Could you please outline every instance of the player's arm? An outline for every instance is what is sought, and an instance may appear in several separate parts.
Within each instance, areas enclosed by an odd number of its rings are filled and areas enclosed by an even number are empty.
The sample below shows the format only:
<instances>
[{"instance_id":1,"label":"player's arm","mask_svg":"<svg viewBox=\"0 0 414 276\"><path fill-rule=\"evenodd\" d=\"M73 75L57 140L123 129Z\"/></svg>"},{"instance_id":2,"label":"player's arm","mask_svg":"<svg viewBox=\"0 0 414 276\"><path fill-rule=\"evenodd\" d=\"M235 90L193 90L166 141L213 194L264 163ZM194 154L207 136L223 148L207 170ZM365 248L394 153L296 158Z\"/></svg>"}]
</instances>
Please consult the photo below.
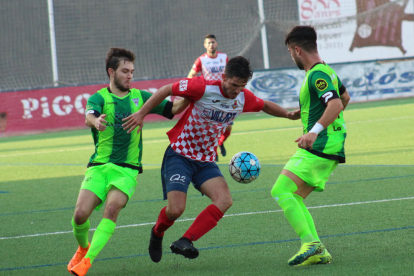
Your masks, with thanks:
<instances>
[{"instance_id":1,"label":"player's arm","mask_svg":"<svg viewBox=\"0 0 414 276\"><path fill-rule=\"evenodd\" d=\"M201 73L201 62L200 58L197 58L192 67L187 77L188 78L192 78L197 76L200 71Z\"/></svg>"},{"instance_id":2,"label":"player's arm","mask_svg":"<svg viewBox=\"0 0 414 276\"><path fill-rule=\"evenodd\" d=\"M106 116L106 114L98 114L100 113L96 111L94 112L95 113L91 112L85 116L85 123L88 127L97 129L99 131L103 131L106 129L106 125L107 121L104 119Z\"/></svg>"},{"instance_id":3,"label":"player's arm","mask_svg":"<svg viewBox=\"0 0 414 276\"><path fill-rule=\"evenodd\" d=\"M189 73L187 77L188 78L192 78L196 76L197 76L198 72L197 72L192 68Z\"/></svg>"},{"instance_id":4,"label":"player's arm","mask_svg":"<svg viewBox=\"0 0 414 276\"><path fill-rule=\"evenodd\" d=\"M300 118L300 110L297 110L290 112L277 104L268 100L264 100L264 106L262 110L263 111L268 114L276 117L280 117L287 118L293 120L301 119Z\"/></svg>"},{"instance_id":5,"label":"player's arm","mask_svg":"<svg viewBox=\"0 0 414 276\"><path fill-rule=\"evenodd\" d=\"M155 93L149 99L142 107L138 112L136 112L129 116L123 119L124 122L122 126L124 130L128 130L128 133L132 132L136 127L139 127L137 132L140 132L143 126L143 121L146 115L149 114L152 109L160 104L164 99L172 94L172 84L169 84L162 87Z\"/></svg>"},{"instance_id":6,"label":"player's arm","mask_svg":"<svg viewBox=\"0 0 414 276\"><path fill-rule=\"evenodd\" d=\"M340 97L343 107L344 110L348 104L350 100L350 96L346 89L345 90L341 95Z\"/></svg>"},{"instance_id":7,"label":"player's arm","mask_svg":"<svg viewBox=\"0 0 414 276\"><path fill-rule=\"evenodd\" d=\"M346 88L341 81L339 77L338 78L338 84L340 97L343 107L344 110L348 104L350 100L350 96Z\"/></svg>"},{"instance_id":8,"label":"player's arm","mask_svg":"<svg viewBox=\"0 0 414 276\"><path fill-rule=\"evenodd\" d=\"M172 113L173 114L175 115L180 113L184 111L187 108L191 101L185 98L181 98L179 99L178 99L173 102Z\"/></svg>"},{"instance_id":9,"label":"player's arm","mask_svg":"<svg viewBox=\"0 0 414 276\"><path fill-rule=\"evenodd\" d=\"M343 109L342 103L338 96L326 102L326 108L322 116L309 132L303 135L299 138L294 141L298 143L298 147L305 149L307 148L312 149L314 143L319 133L335 121L335 120ZM330 90L329 92L333 93Z\"/></svg>"},{"instance_id":10,"label":"player's arm","mask_svg":"<svg viewBox=\"0 0 414 276\"><path fill-rule=\"evenodd\" d=\"M105 102L103 98L99 93L95 93L90 97L89 98L87 102L85 116L85 123L88 127L97 129L99 131L103 131L106 129L106 125L107 121L105 120L106 114L101 114L102 110L103 105L104 106Z\"/></svg>"}]
</instances>

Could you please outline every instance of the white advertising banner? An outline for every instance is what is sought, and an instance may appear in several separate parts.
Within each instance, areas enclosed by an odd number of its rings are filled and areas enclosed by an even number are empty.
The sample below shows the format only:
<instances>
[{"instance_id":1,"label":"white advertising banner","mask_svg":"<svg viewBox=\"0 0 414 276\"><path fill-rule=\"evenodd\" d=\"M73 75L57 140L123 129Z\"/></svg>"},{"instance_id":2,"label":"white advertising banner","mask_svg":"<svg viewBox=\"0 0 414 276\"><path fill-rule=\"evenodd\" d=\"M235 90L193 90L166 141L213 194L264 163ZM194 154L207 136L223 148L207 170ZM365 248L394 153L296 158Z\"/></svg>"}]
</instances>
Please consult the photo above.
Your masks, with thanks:
<instances>
[{"instance_id":1,"label":"white advertising banner","mask_svg":"<svg viewBox=\"0 0 414 276\"><path fill-rule=\"evenodd\" d=\"M414 96L414 60L408 61L396 61L383 63L373 62L362 62L349 64L331 65L351 96L351 102L355 102ZM246 88L262 99L272 101L286 108L298 107L300 90L305 74L304 70L295 69L271 70L255 72L251 81L247 84Z\"/></svg>"},{"instance_id":2,"label":"white advertising banner","mask_svg":"<svg viewBox=\"0 0 414 276\"><path fill-rule=\"evenodd\" d=\"M318 50L322 57L331 64L345 62L375 60L414 57L414 0L298 0L299 20L301 25L313 25L318 32Z\"/></svg>"}]
</instances>

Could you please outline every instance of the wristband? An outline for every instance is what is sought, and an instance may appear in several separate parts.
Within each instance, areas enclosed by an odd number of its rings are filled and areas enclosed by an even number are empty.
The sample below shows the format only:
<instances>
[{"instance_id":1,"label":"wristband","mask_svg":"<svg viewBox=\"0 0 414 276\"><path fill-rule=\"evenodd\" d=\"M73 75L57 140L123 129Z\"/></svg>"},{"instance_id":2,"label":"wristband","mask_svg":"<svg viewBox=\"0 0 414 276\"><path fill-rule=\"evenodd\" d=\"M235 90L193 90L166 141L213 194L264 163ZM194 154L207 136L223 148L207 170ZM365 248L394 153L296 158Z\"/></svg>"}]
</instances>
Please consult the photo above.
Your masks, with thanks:
<instances>
[{"instance_id":1,"label":"wristband","mask_svg":"<svg viewBox=\"0 0 414 276\"><path fill-rule=\"evenodd\" d=\"M321 124L317 122L316 124L315 122L315 124L309 132L310 132L314 133L318 135L320 132L324 130L324 128Z\"/></svg>"}]
</instances>

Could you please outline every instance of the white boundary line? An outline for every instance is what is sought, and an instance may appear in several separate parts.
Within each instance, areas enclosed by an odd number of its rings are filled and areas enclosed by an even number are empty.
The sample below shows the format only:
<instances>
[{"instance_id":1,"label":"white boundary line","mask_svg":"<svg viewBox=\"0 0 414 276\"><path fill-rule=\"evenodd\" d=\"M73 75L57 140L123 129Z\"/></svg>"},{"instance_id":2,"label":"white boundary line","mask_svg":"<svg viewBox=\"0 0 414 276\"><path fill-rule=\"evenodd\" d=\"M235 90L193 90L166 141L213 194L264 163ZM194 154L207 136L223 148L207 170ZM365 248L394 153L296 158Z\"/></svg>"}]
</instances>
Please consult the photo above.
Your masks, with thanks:
<instances>
[{"instance_id":1,"label":"white boundary line","mask_svg":"<svg viewBox=\"0 0 414 276\"><path fill-rule=\"evenodd\" d=\"M356 202L337 204L308 207L308 209L317 209L322 208L337 207L357 205L376 203L390 202L394 201L409 200L414 199L414 197L406 197L402 198L387 199L368 201ZM0 237L0 240L16 239L34 237L54 235L72 233L72 231L61 231L59 232L55 232L36 234L26 235L22 235L10 237ZM272 213L282 212L282 210L277 210L261 211L255 212L251 212L232 214L225 215L224 217L231 217L249 215L263 214ZM145 223L135 224L116 226L116 228L125 228L142 226L153 225L156 223L154 222L147 222ZM195 218L189 218L187 219L182 219L176 220L176 222L191 221L195 220ZM97 229L95 228L89 230L94 231Z\"/></svg>"}]
</instances>

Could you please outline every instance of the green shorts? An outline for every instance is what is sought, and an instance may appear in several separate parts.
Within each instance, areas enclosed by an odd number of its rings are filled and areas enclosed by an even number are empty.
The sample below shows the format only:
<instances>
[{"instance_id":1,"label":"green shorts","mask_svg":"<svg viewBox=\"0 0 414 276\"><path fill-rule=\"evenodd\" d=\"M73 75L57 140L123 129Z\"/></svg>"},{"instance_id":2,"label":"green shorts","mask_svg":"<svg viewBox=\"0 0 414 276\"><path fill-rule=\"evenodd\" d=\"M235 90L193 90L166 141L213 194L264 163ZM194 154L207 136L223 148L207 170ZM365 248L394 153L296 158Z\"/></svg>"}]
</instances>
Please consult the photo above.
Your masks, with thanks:
<instances>
[{"instance_id":1,"label":"green shorts","mask_svg":"<svg viewBox=\"0 0 414 276\"><path fill-rule=\"evenodd\" d=\"M139 172L140 171L129 168L119 166L112 163L107 163L107 164L89 167L86 172L85 177L83 181L81 186L81 190L84 189L92 191L95 194L102 200L102 203L97 206L95 210L99 210L106 200L107 194L111 188L113 186L123 192L127 195L129 200L134 193L137 185L137 181L136 178Z\"/></svg>"},{"instance_id":2,"label":"green shorts","mask_svg":"<svg viewBox=\"0 0 414 276\"><path fill-rule=\"evenodd\" d=\"M298 149L297 151L291 158L283 168L293 173L306 182L310 186L315 187L315 191L323 191L325 187L326 182L333 171L337 167L339 160L331 160L319 157L303 149Z\"/></svg>"}]
</instances>

